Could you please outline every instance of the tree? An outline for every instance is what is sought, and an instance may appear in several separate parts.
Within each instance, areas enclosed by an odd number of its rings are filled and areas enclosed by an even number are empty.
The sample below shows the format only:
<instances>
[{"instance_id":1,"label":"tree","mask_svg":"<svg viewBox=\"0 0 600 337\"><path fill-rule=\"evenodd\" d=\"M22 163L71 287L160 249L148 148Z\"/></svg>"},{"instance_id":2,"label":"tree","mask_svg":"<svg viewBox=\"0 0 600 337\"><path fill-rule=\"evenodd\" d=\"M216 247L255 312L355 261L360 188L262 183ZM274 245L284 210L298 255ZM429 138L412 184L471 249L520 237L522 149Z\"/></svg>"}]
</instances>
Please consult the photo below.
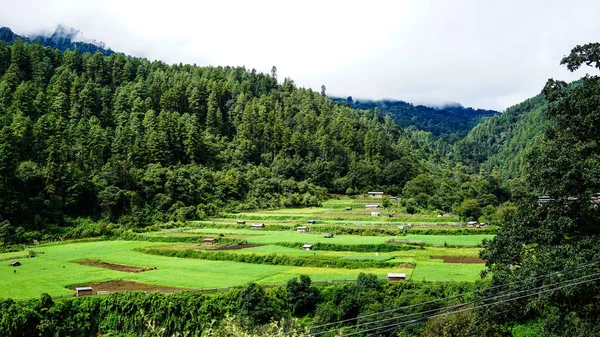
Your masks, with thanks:
<instances>
[{"instance_id":1,"label":"tree","mask_svg":"<svg viewBox=\"0 0 600 337\"><path fill-rule=\"evenodd\" d=\"M316 305L319 298L319 292L317 288L311 286L311 278L305 275L301 275L299 280L295 278L289 280L286 285L286 300L292 312L298 316L302 316L313 311L314 311Z\"/></svg>"},{"instance_id":2,"label":"tree","mask_svg":"<svg viewBox=\"0 0 600 337\"><path fill-rule=\"evenodd\" d=\"M321 87L321 95L324 97L326 97L326 87L327 86L323 85Z\"/></svg>"},{"instance_id":3,"label":"tree","mask_svg":"<svg viewBox=\"0 0 600 337\"><path fill-rule=\"evenodd\" d=\"M590 204L590 196L600 188L597 168L600 164L600 148L597 144L600 127L600 77L588 75L570 86L561 81L548 80L543 92L548 102L547 116L551 121L542 140L529 155L526 181L530 196L521 199L517 212L507 215L504 225L495 238L485 244L481 257L487 261L488 271L492 273L492 286L518 281L522 284L519 288L550 285L599 272L597 264L574 268L600 258L597 248L600 244L600 210ZM479 310L477 320L496 322L496 327L487 325L487 330L476 334L492 334L509 326L510 322L529 315L541 314L543 335L558 335L583 336L600 334L600 308L596 299L600 296L600 287L595 283L583 283L549 293ZM573 71L584 63L600 69L598 43L577 47L560 62ZM549 193L555 201L540 205L536 201L535 192ZM570 271L543 278L539 276L572 267Z\"/></svg>"},{"instance_id":4,"label":"tree","mask_svg":"<svg viewBox=\"0 0 600 337\"><path fill-rule=\"evenodd\" d=\"M274 314L273 310L270 306L264 289L255 283L249 283L240 293L238 297L238 309L239 307L238 315L241 321L245 323L249 328L253 328L259 325L269 322L273 319Z\"/></svg>"}]
</instances>

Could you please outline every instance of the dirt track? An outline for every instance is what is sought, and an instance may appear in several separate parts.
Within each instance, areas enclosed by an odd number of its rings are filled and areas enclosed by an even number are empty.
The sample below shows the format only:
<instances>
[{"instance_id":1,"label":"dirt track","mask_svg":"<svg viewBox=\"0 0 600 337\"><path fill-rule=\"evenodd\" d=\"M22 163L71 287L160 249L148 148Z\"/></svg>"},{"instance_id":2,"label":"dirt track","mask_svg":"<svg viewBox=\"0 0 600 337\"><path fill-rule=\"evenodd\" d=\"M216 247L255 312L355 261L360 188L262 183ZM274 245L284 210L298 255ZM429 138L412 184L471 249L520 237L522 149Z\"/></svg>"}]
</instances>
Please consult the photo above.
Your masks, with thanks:
<instances>
[{"instance_id":1,"label":"dirt track","mask_svg":"<svg viewBox=\"0 0 600 337\"><path fill-rule=\"evenodd\" d=\"M82 260L76 262L80 264L88 266L104 268L118 271L125 272L137 273L157 269L155 268L148 268L132 266L123 265L115 264L110 263L96 260Z\"/></svg>"},{"instance_id":2,"label":"dirt track","mask_svg":"<svg viewBox=\"0 0 600 337\"><path fill-rule=\"evenodd\" d=\"M93 288L94 294L98 291L106 291L110 292L125 291L146 291L151 292L156 291L165 293L169 293L179 291L187 290L189 289L173 287L149 284L141 283L131 281L119 280L111 281L94 283L72 286L68 287L68 289L75 290L76 287L89 286Z\"/></svg>"},{"instance_id":3,"label":"dirt track","mask_svg":"<svg viewBox=\"0 0 600 337\"><path fill-rule=\"evenodd\" d=\"M485 261L479 258L475 257L462 257L440 256L431 256L430 259L440 259L444 261L444 263L455 263L476 264L481 264L485 263Z\"/></svg>"},{"instance_id":4,"label":"dirt track","mask_svg":"<svg viewBox=\"0 0 600 337\"><path fill-rule=\"evenodd\" d=\"M261 246L263 245L257 244L241 244L243 245L238 245L222 246L216 247L212 250L241 250L241 249L257 247Z\"/></svg>"}]
</instances>

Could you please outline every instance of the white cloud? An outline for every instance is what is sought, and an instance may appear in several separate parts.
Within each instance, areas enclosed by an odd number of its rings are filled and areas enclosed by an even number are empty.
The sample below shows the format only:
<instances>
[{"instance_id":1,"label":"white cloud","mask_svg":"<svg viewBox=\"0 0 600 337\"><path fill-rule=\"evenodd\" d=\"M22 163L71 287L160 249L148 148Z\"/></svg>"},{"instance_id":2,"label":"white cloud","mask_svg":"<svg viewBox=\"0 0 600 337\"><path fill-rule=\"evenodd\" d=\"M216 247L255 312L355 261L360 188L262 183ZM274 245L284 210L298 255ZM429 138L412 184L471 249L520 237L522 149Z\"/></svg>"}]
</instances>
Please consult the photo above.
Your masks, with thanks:
<instances>
[{"instance_id":1,"label":"white cloud","mask_svg":"<svg viewBox=\"0 0 600 337\"><path fill-rule=\"evenodd\" d=\"M600 3L596 1L554 1L550 0L510 1L475 0L467 1L299 1L294 3L287 1L140 1L94 0L88 1L0 0L0 25L7 25L19 34L31 34L41 30L52 31L59 23L81 30L85 37L102 41L115 50L172 63L195 63L199 65L240 65L266 72L275 64L281 78L290 76L297 84L318 89L325 83L329 94L359 98L395 98L420 103L460 102L464 105L484 108L503 109L539 92L548 78L575 79L582 74L571 74L558 64L560 60L574 45L595 41L600 24L595 15L600 11Z\"/></svg>"}]
</instances>

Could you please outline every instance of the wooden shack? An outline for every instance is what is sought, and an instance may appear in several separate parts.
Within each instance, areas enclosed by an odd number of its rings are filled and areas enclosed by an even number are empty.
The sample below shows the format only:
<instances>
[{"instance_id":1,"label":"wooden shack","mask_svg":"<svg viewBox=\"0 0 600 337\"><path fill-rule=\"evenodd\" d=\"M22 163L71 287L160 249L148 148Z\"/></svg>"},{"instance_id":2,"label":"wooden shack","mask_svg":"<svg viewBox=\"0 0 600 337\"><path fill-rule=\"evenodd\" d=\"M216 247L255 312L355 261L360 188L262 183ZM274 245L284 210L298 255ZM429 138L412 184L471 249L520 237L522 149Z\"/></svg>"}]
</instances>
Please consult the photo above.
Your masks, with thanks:
<instances>
[{"instance_id":1,"label":"wooden shack","mask_svg":"<svg viewBox=\"0 0 600 337\"><path fill-rule=\"evenodd\" d=\"M369 197L372 198L383 198L384 196L384 192L368 192Z\"/></svg>"},{"instance_id":2,"label":"wooden shack","mask_svg":"<svg viewBox=\"0 0 600 337\"><path fill-rule=\"evenodd\" d=\"M237 224L245 225L247 223L243 220L239 220L238 219Z\"/></svg>"},{"instance_id":3,"label":"wooden shack","mask_svg":"<svg viewBox=\"0 0 600 337\"><path fill-rule=\"evenodd\" d=\"M388 273L387 278L389 282L398 282L405 281L406 279L406 274L404 273Z\"/></svg>"},{"instance_id":4,"label":"wooden shack","mask_svg":"<svg viewBox=\"0 0 600 337\"><path fill-rule=\"evenodd\" d=\"M305 226L300 226L296 228L297 232L309 232L310 230L310 228Z\"/></svg>"},{"instance_id":5,"label":"wooden shack","mask_svg":"<svg viewBox=\"0 0 600 337\"><path fill-rule=\"evenodd\" d=\"M380 212L371 212L371 216L379 216L380 214Z\"/></svg>"},{"instance_id":6,"label":"wooden shack","mask_svg":"<svg viewBox=\"0 0 600 337\"><path fill-rule=\"evenodd\" d=\"M213 238L205 238L204 240L203 238L203 243L206 244L215 244L217 243L217 239Z\"/></svg>"},{"instance_id":7,"label":"wooden shack","mask_svg":"<svg viewBox=\"0 0 600 337\"><path fill-rule=\"evenodd\" d=\"M93 295L93 288L88 286L86 287L75 287L76 293L75 295L78 297L81 296L89 296Z\"/></svg>"},{"instance_id":8,"label":"wooden shack","mask_svg":"<svg viewBox=\"0 0 600 337\"><path fill-rule=\"evenodd\" d=\"M302 247L303 250L307 250L308 251L312 249L313 245L309 244L304 244Z\"/></svg>"},{"instance_id":9,"label":"wooden shack","mask_svg":"<svg viewBox=\"0 0 600 337\"><path fill-rule=\"evenodd\" d=\"M316 220L308 220L307 223L310 224L316 224Z\"/></svg>"},{"instance_id":10,"label":"wooden shack","mask_svg":"<svg viewBox=\"0 0 600 337\"><path fill-rule=\"evenodd\" d=\"M331 233L330 233L326 233L322 236L325 238L331 238L335 235Z\"/></svg>"},{"instance_id":11,"label":"wooden shack","mask_svg":"<svg viewBox=\"0 0 600 337\"><path fill-rule=\"evenodd\" d=\"M21 266L21 263L18 261L14 261L10 263L11 268L12 267L16 267Z\"/></svg>"},{"instance_id":12,"label":"wooden shack","mask_svg":"<svg viewBox=\"0 0 600 337\"><path fill-rule=\"evenodd\" d=\"M263 223L253 223L251 226L252 229L263 229L265 228L265 224Z\"/></svg>"}]
</instances>

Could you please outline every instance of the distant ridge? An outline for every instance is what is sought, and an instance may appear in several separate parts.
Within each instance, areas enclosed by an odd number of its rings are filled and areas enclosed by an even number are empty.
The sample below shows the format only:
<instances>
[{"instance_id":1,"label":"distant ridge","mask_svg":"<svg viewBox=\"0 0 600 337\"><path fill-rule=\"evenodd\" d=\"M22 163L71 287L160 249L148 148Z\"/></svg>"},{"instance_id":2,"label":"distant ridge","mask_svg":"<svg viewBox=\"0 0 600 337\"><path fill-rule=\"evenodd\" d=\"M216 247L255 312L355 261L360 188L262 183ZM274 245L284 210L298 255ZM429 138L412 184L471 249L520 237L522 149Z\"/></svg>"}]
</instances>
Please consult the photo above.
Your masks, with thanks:
<instances>
[{"instance_id":1,"label":"distant ridge","mask_svg":"<svg viewBox=\"0 0 600 337\"><path fill-rule=\"evenodd\" d=\"M381 115L389 114L393 120L403 128L407 128L413 126L417 129L431 132L433 136L446 136L463 138L477 125L485 119L489 117L502 114L500 112L492 110L466 108L457 103L451 103L437 107L433 107L421 105L416 105L400 100L385 99L383 100L359 100L353 101L352 97L345 98L335 97L329 97L334 101L355 108L359 108L365 110L371 110L378 109Z\"/></svg>"},{"instance_id":2,"label":"distant ridge","mask_svg":"<svg viewBox=\"0 0 600 337\"><path fill-rule=\"evenodd\" d=\"M76 49L83 53L89 52L94 53L98 52L106 56L116 53L110 49L106 47L104 43L93 40L89 42L75 41L80 32L73 28L65 27L60 24L52 34L44 34L40 33L29 36L23 36L16 34L8 27L0 27L0 40L10 44L14 43L19 38L24 42L34 43L38 41L43 45L59 50L63 52L68 49L74 50Z\"/></svg>"}]
</instances>

